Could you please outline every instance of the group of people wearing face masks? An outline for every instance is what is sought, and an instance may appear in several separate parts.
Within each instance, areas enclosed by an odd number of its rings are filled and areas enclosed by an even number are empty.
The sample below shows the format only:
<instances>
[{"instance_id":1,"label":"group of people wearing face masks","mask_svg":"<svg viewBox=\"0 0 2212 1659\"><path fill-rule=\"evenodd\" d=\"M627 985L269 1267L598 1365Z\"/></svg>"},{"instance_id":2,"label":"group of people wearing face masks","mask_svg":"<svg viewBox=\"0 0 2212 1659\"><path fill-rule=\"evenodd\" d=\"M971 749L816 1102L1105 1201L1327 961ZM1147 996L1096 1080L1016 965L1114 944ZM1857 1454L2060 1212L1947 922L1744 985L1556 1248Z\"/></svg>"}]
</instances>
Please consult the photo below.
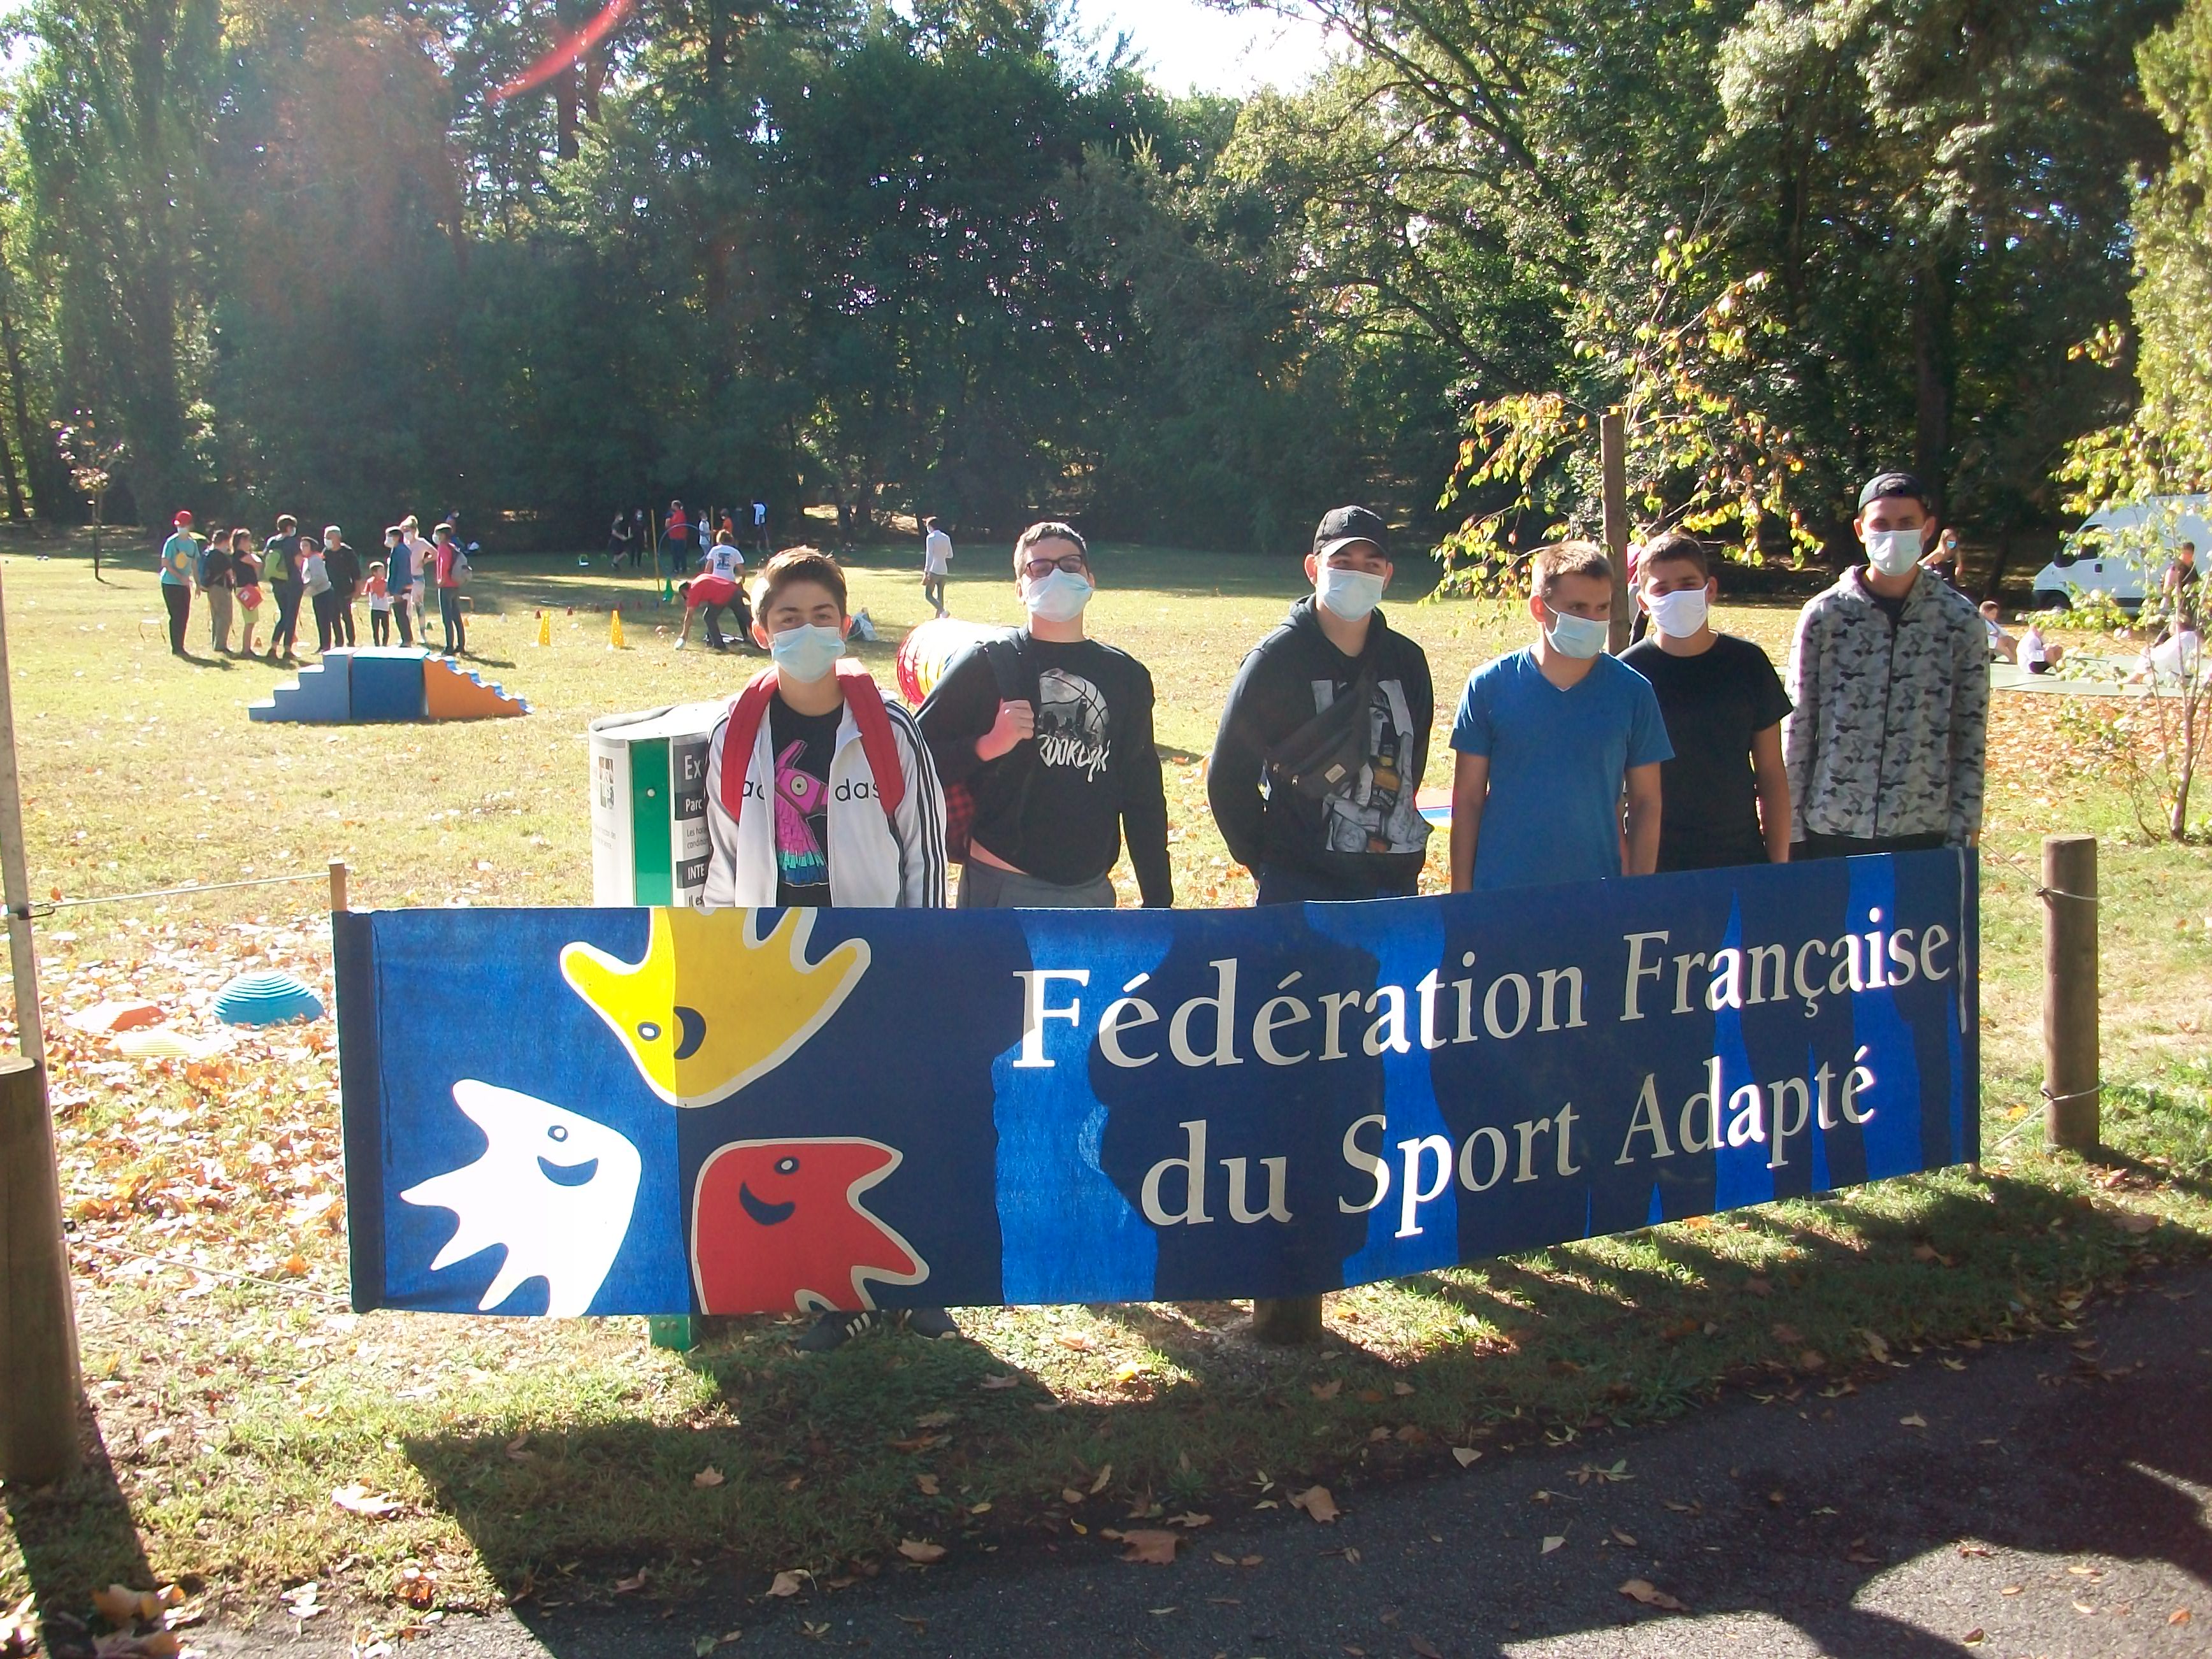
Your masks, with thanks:
<instances>
[{"instance_id":1,"label":"group of people wearing face masks","mask_svg":"<svg viewBox=\"0 0 2212 1659\"><path fill-rule=\"evenodd\" d=\"M1856 526L1868 557L1803 608L1784 687L1761 648L1711 627L1717 584L1703 544L1673 534L1641 548L1636 594L1653 628L1621 658L1607 655L1615 575L1605 551L1584 541L1546 547L1532 556L1528 606L1535 639L1471 673L1454 718L1450 886L1455 892L1972 842L1979 831L1988 684L1982 623L1972 604L1921 562L1936 528L1924 489L1895 472L1867 485ZM957 656L917 713L884 696L844 648L853 623L842 570L808 547L779 553L757 580L754 632L773 659L715 728L709 747L708 906L945 906L956 860L961 908L1112 908L1111 872L1126 846L1145 906L1174 903L1152 678L1140 661L1086 635L1085 611L1097 585L1085 538L1066 523L1039 522L1018 538L1012 564L1027 625ZM1416 891L1431 830L1417 804L1435 708L1427 657L1379 608L1394 574L1387 527L1377 514L1352 505L1322 518L1304 567L1313 588L1245 658L1224 708L1206 775L1210 805L1231 856L1254 872L1259 903L1395 897ZM831 1348L887 1316L825 1313L798 1346ZM955 1332L942 1309L899 1316L926 1336Z\"/></svg>"}]
</instances>

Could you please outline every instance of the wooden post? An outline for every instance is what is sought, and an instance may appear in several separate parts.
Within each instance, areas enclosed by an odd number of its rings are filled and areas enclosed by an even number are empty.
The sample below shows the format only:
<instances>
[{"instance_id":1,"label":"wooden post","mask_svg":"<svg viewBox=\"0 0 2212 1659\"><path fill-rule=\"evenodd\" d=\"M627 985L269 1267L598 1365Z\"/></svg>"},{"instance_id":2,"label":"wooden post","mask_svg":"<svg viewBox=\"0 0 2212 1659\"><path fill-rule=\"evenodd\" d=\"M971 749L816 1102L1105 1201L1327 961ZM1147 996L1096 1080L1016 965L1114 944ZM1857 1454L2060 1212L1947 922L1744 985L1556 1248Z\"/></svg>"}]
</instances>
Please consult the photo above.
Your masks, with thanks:
<instances>
[{"instance_id":1,"label":"wooden post","mask_svg":"<svg viewBox=\"0 0 2212 1659\"><path fill-rule=\"evenodd\" d=\"M328 865L330 908L333 914L345 912L349 908L348 890L348 867L343 860L331 860Z\"/></svg>"},{"instance_id":2,"label":"wooden post","mask_svg":"<svg viewBox=\"0 0 2212 1659\"><path fill-rule=\"evenodd\" d=\"M1261 1341L1280 1345L1303 1345L1320 1342L1323 1329L1323 1299L1318 1296L1253 1300L1253 1334Z\"/></svg>"},{"instance_id":3,"label":"wooden post","mask_svg":"<svg viewBox=\"0 0 2212 1659\"><path fill-rule=\"evenodd\" d=\"M1613 573L1614 586L1608 646L1609 651L1617 655L1629 645L1633 611L1628 585L1627 553L1630 531L1627 506L1625 423L1621 412L1616 409L1605 412L1601 422L1602 490L1602 536Z\"/></svg>"},{"instance_id":4,"label":"wooden post","mask_svg":"<svg viewBox=\"0 0 2212 1659\"><path fill-rule=\"evenodd\" d=\"M2087 1153L2100 1145L2100 1097L2097 842L2094 836L2053 836L2044 838L2041 895L2045 906L2045 972L2043 1011L2047 1139L2052 1146Z\"/></svg>"},{"instance_id":5,"label":"wooden post","mask_svg":"<svg viewBox=\"0 0 2212 1659\"><path fill-rule=\"evenodd\" d=\"M21 1058L0 1059L0 1474L13 1488L44 1486L74 1470L80 1460L77 1415L80 1385L73 1303L43 1066Z\"/></svg>"}]
</instances>

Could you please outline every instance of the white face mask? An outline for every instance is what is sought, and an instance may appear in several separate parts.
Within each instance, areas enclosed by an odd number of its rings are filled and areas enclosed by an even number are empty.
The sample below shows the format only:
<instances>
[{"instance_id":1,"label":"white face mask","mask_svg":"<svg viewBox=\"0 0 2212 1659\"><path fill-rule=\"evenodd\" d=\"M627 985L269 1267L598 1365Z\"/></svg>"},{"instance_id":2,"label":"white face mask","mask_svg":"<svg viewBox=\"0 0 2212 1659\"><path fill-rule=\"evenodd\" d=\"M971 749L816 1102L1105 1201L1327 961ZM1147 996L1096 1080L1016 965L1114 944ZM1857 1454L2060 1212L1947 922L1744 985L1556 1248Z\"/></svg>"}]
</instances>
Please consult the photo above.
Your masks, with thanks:
<instances>
[{"instance_id":1,"label":"white face mask","mask_svg":"<svg viewBox=\"0 0 2212 1659\"><path fill-rule=\"evenodd\" d=\"M1911 573L1923 552L1923 532L1917 528L1887 532L1868 531L1863 538L1870 565L1880 573L1894 578Z\"/></svg>"},{"instance_id":2,"label":"white face mask","mask_svg":"<svg viewBox=\"0 0 2212 1659\"><path fill-rule=\"evenodd\" d=\"M779 672L802 684L817 683L830 672L844 650L844 634L837 628L804 625L773 634L770 643L771 654Z\"/></svg>"},{"instance_id":3,"label":"white face mask","mask_svg":"<svg viewBox=\"0 0 2212 1659\"><path fill-rule=\"evenodd\" d=\"M1026 579L1023 596L1026 608L1034 617L1051 623L1067 623L1081 614L1095 590L1090 581L1079 574L1054 568L1041 579Z\"/></svg>"},{"instance_id":4,"label":"white face mask","mask_svg":"<svg viewBox=\"0 0 2212 1659\"><path fill-rule=\"evenodd\" d=\"M1346 622L1357 622L1366 618L1378 605L1387 583L1383 576L1348 568L1322 564L1316 572L1316 588L1317 601Z\"/></svg>"},{"instance_id":5,"label":"white face mask","mask_svg":"<svg viewBox=\"0 0 2212 1659\"><path fill-rule=\"evenodd\" d=\"M1554 611L1547 604L1545 608L1552 619L1545 632L1552 647L1570 659L1593 659L1603 652L1609 640L1610 620L1590 618Z\"/></svg>"},{"instance_id":6,"label":"white face mask","mask_svg":"<svg viewBox=\"0 0 2212 1659\"><path fill-rule=\"evenodd\" d=\"M1705 588L1678 590L1647 598L1645 605L1656 627L1668 637L1681 639L1696 635L1706 624L1710 611Z\"/></svg>"}]
</instances>

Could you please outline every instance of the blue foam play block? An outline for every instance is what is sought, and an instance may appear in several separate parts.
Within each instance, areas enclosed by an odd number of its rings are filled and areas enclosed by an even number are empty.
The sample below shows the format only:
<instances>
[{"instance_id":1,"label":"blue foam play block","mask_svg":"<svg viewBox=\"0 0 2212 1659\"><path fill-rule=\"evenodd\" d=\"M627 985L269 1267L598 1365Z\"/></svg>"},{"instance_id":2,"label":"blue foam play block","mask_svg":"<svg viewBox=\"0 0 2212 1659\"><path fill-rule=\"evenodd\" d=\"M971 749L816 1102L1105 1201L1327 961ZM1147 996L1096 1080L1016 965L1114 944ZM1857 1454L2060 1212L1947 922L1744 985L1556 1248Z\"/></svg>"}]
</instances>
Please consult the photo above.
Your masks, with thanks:
<instances>
[{"instance_id":1,"label":"blue foam play block","mask_svg":"<svg viewBox=\"0 0 2212 1659\"><path fill-rule=\"evenodd\" d=\"M249 717L256 720L312 723L345 723L352 718L350 653L333 652L325 654L319 661L301 670L297 683L275 689L270 702L250 706Z\"/></svg>"},{"instance_id":2,"label":"blue foam play block","mask_svg":"<svg viewBox=\"0 0 2212 1659\"><path fill-rule=\"evenodd\" d=\"M414 721L427 718L427 706L423 666L426 653L415 648L379 647L357 650L352 653L351 716L356 722Z\"/></svg>"}]
</instances>

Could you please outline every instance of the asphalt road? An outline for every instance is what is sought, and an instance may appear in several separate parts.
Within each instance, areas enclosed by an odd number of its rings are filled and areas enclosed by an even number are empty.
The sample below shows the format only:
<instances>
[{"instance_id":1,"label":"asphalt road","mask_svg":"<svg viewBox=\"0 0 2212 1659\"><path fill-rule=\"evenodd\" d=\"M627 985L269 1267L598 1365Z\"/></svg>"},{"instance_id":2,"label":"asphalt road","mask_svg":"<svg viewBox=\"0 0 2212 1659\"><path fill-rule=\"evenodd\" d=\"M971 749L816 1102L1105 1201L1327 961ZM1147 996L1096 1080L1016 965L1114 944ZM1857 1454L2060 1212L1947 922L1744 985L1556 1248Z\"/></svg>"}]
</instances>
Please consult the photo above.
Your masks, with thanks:
<instances>
[{"instance_id":1,"label":"asphalt road","mask_svg":"<svg viewBox=\"0 0 2212 1659\"><path fill-rule=\"evenodd\" d=\"M744 1632L718 1650L737 1659L858 1650L925 1659L1156 1655L1278 1659L1394 1656L1795 1659L1799 1656L2212 1655L2212 1273L2198 1272L2087 1310L2080 1332L1966 1355L1963 1371L1926 1354L1852 1395L1729 1403L1675 1425L1476 1463L1448 1478L1337 1493L1344 1515L1327 1526L1284 1509L1217 1518L1168 1567L1122 1565L1115 1547L1094 1539L901 1572L838 1594L749 1602L734 1585L720 1600L448 1620L396 1649L410 1659L694 1659L704 1638ZM345 1631L279 1618L249 1634L206 1632L195 1644L214 1656L347 1655ZM1686 1607L1676 1613L1632 1601L1619 1587L1638 1578ZM1595 1476L1625 1459L1624 1480Z\"/></svg>"}]
</instances>

